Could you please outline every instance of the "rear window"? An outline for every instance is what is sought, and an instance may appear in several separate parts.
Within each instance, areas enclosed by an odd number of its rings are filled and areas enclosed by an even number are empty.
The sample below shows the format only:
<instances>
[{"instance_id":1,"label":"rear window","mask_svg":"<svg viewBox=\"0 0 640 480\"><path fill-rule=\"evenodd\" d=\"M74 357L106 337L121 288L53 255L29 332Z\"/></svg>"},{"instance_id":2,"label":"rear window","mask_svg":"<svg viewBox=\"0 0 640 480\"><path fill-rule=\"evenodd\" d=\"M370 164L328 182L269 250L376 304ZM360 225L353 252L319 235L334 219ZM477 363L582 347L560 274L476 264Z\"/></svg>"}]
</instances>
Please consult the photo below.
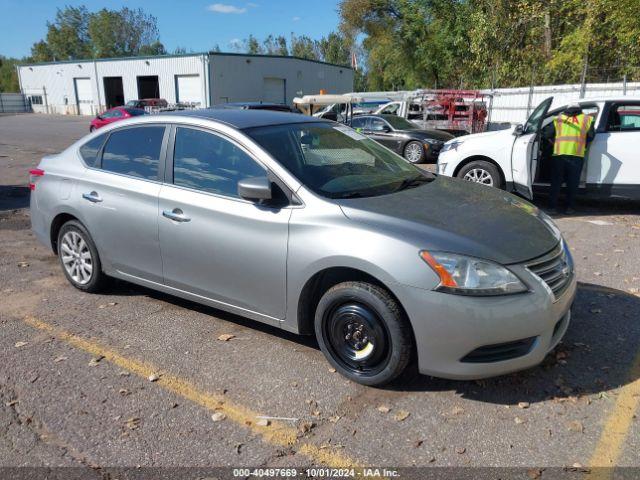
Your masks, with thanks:
<instances>
[{"instance_id":1,"label":"rear window","mask_svg":"<svg viewBox=\"0 0 640 480\"><path fill-rule=\"evenodd\" d=\"M126 109L125 109L130 115L135 116L145 115L146 113L146 111L142 109L134 108L128 108Z\"/></svg>"},{"instance_id":2,"label":"rear window","mask_svg":"<svg viewBox=\"0 0 640 480\"><path fill-rule=\"evenodd\" d=\"M158 167L165 126L146 126L122 129L112 132L103 150L102 161L102 169L112 172L149 180L158 180Z\"/></svg>"},{"instance_id":3,"label":"rear window","mask_svg":"<svg viewBox=\"0 0 640 480\"><path fill-rule=\"evenodd\" d=\"M99 152L108 135L104 134L98 136L81 146L79 150L82 157L87 166L92 167L99 167Z\"/></svg>"}]
</instances>

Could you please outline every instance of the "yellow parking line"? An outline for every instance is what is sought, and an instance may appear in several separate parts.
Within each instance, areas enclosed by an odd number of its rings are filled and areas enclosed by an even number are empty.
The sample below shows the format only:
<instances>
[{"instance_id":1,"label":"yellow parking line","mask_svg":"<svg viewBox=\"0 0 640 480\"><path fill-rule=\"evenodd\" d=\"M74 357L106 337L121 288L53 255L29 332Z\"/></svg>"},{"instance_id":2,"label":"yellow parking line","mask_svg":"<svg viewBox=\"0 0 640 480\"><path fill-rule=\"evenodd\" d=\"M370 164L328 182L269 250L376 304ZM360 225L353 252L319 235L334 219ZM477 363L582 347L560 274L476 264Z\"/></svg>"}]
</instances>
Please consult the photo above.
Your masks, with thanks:
<instances>
[{"instance_id":1,"label":"yellow parking line","mask_svg":"<svg viewBox=\"0 0 640 480\"><path fill-rule=\"evenodd\" d=\"M640 396L640 351L635 358L628 375L629 383L622 387L619 392L613 411L609 415L597 445L591 457L590 462L590 467L615 467L624 451L626 438L633 423L633 418L638 407ZM611 478L613 474L613 468L596 470L597 478Z\"/></svg>"},{"instance_id":2,"label":"yellow parking line","mask_svg":"<svg viewBox=\"0 0 640 480\"><path fill-rule=\"evenodd\" d=\"M291 447L310 459L316 464L322 464L336 468L358 468L358 464L351 459L327 448L322 448L310 443L299 444L296 429L278 422L273 422L268 426L256 425L256 417L260 414L243 406L232 403L224 396L204 391L191 383L174 375L161 371L156 367L148 363L125 357L98 342L86 339L28 315L24 320L28 325L39 330L47 332L64 342L74 347L96 356L102 356L107 361L119 367L143 378L147 378L155 374L160 376L156 383L163 388L195 403L209 410L223 413L227 419L243 427L260 436L266 443L280 447Z\"/></svg>"}]
</instances>

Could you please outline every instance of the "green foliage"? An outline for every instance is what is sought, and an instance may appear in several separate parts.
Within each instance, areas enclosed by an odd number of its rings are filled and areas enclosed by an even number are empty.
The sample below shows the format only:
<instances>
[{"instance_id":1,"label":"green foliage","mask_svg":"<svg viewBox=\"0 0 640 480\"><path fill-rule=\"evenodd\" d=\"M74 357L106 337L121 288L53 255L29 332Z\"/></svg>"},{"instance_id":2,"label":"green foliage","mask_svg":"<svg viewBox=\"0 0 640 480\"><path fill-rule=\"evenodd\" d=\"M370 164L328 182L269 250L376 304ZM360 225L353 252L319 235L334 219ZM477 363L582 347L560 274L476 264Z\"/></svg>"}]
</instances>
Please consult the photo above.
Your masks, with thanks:
<instances>
[{"instance_id":1,"label":"green foliage","mask_svg":"<svg viewBox=\"0 0 640 480\"><path fill-rule=\"evenodd\" d=\"M32 47L32 58L35 62L58 60L117 57L141 55L154 55L165 54L166 50L160 41L156 18L140 9L131 9L125 6L119 10L109 10L105 8L96 12L90 12L85 6L75 7L67 6L62 9L58 9L54 21L47 24L46 38L37 42Z\"/></svg>"},{"instance_id":2,"label":"green foliage","mask_svg":"<svg viewBox=\"0 0 640 480\"><path fill-rule=\"evenodd\" d=\"M351 47L352 43L347 36L340 32L331 32L328 36L315 40L305 35L299 36L292 34L289 43L284 36L269 35L262 43L252 35L241 42L236 42L234 46L235 50L253 54L264 54L286 56L293 56L313 60L317 60L346 66L350 65Z\"/></svg>"},{"instance_id":3,"label":"green foliage","mask_svg":"<svg viewBox=\"0 0 640 480\"><path fill-rule=\"evenodd\" d=\"M0 55L0 92L19 92L19 83L16 68L16 64L18 64L19 60L14 58L8 58Z\"/></svg>"},{"instance_id":4,"label":"green foliage","mask_svg":"<svg viewBox=\"0 0 640 480\"><path fill-rule=\"evenodd\" d=\"M621 80L622 75L637 71L630 67L640 65L640 2L636 0L340 0L341 29L352 37L361 36L366 60L367 87L371 89L409 89L422 87L479 88L492 86L520 86L535 83L579 82L586 62L588 66L587 79L591 81Z\"/></svg>"}]
</instances>

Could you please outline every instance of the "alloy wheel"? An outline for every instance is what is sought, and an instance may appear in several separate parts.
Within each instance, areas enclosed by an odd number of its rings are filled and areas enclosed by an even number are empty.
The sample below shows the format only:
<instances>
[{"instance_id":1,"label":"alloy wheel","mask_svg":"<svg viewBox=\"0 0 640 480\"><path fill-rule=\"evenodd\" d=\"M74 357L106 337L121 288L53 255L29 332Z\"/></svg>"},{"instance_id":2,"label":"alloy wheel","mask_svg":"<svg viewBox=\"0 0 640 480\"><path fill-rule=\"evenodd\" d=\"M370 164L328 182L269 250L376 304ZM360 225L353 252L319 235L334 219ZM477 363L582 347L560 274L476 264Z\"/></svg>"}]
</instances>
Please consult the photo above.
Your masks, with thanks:
<instances>
[{"instance_id":1,"label":"alloy wheel","mask_svg":"<svg viewBox=\"0 0 640 480\"><path fill-rule=\"evenodd\" d=\"M406 148L405 153L406 157L411 163L415 163L421 160L422 154L422 146L417 143L410 143Z\"/></svg>"},{"instance_id":2,"label":"alloy wheel","mask_svg":"<svg viewBox=\"0 0 640 480\"><path fill-rule=\"evenodd\" d=\"M479 168L473 168L467 172L464 176L464 180L489 186L494 186L493 178L489 172L483 169Z\"/></svg>"},{"instance_id":3,"label":"alloy wheel","mask_svg":"<svg viewBox=\"0 0 640 480\"><path fill-rule=\"evenodd\" d=\"M92 278L94 264L91 252L87 243L77 231L71 230L63 235L60 247L60 252L62 263L67 273L72 280L79 285L86 285Z\"/></svg>"}]
</instances>

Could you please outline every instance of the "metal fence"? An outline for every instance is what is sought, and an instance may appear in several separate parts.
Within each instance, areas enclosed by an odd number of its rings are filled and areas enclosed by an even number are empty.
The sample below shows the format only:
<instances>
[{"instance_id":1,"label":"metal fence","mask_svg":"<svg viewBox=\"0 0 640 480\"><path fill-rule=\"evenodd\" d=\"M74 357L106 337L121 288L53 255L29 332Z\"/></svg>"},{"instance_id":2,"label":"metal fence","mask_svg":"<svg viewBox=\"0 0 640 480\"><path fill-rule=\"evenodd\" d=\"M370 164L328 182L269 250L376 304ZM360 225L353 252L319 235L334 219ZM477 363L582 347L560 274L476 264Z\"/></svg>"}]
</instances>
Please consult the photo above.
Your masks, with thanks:
<instances>
[{"instance_id":1,"label":"metal fence","mask_svg":"<svg viewBox=\"0 0 640 480\"><path fill-rule=\"evenodd\" d=\"M31 106L29 101L25 95L18 93L0 93L0 113L16 113L31 112Z\"/></svg>"},{"instance_id":2,"label":"metal fence","mask_svg":"<svg viewBox=\"0 0 640 480\"><path fill-rule=\"evenodd\" d=\"M545 99L552 96L554 100L551 108L562 106L577 100L599 97L613 97L640 96L640 82L630 82L622 81L610 83L589 83L558 85L530 86L526 87L482 90L482 92L491 95L489 110L489 122L494 123L506 122L511 123L521 123L525 121L533 109Z\"/></svg>"}]
</instances>

